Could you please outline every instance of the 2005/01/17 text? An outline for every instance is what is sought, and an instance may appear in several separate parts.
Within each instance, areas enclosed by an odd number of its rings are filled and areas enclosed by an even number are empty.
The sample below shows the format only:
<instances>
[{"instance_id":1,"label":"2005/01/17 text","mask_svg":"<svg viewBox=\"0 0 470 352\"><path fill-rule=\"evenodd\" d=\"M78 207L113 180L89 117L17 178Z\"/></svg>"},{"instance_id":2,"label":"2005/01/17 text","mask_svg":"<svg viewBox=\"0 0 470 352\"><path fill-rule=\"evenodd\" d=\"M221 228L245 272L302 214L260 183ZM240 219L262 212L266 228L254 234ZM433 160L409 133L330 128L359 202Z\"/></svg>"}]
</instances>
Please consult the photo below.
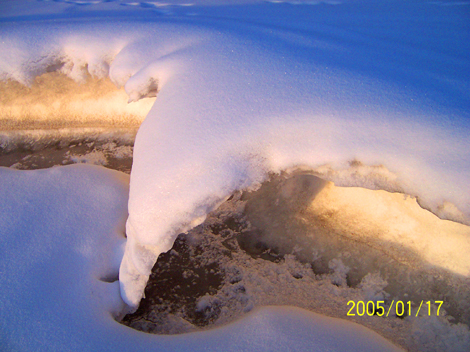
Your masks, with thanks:
<instances>
[{"instance_id":1,"label":"2005/01/17 text","mask_svg":"<svg viewBox=\"0 0 470 352\"><path fill-rule=\"evenodd\" d=\"M412 306L412 302L410 301L404 302L399 300L395 302L394 299L386 309L385 301L366 301L368 302L360 301L357 302L353 301L348 301L347 305L352 305L347 314L347 316L362 316L367 315L371 316L375 315L388 317L391 312L400 317L409 316L413 315L417 317L422 308L424 302L423 312L424 313L430 316L434 314L439 315L440 309L444 301L429 301L425 302L423 300L417 308L415 315ZM433 305L438 305L437 310L430 308L435 306ZM391 310L395 305L395 311Z\"/></svg>"}]
</instances>

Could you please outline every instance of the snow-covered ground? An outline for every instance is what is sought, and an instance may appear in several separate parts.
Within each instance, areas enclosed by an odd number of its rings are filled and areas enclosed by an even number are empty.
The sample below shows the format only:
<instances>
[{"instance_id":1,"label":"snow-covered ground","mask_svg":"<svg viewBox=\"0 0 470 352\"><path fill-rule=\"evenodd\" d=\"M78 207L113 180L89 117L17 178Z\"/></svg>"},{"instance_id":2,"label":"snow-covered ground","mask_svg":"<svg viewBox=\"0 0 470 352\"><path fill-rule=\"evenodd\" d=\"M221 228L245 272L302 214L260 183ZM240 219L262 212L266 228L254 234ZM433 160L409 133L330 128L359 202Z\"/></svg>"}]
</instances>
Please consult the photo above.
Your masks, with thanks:
<instances>
[{"instance_id":1,"label":"snow-covered ground","mask_svg":"<svg viewBox=\"0 0 470 352\"><path fill-rule=\"evenodd\" d=\"M269 351L302 350L361 351L365 350L398 351L396 347L378 335L358 325L314 314L297 308L285 307L259 309L241 320L214 330L171 337L151 335L135 331L113 320L123 311L124 304L119 293L118 272L125 244L124 229L127 216L128 175L95 166L75 165L35 171L18 171L0 167L0 244L2 251L0 262L0 305L2 313L0 324L0 344L3 351L125 351L134 350L165 351L235 351L246 350Z\"/></svg>"},{"instance_id":2,"label":"snow-covered ground","mask_svg":"<svg viewBox=\"0 0 470 352\"><path fill-rule=\"evenodd\" d=\"M70 123L84 128L105 125L136 126L158 94L136 137L125 239L123 225L126 218L127 189L122 175L94 168L74 167L31 172L1 170L2 244L2 303L10 318L2 320L2 339L13 349L31 349L39 342L63 347L66 340L70 349L94 349L156 343L115 323L105 312L118 315L125 310L123 301L133 310L138 306L157 256L169 250L178 234L194 228L237 190L255 190L274 173L305 171L341 186L368 188L321 191L313 187L306 206L312 223L320 218L336 233L358 232L362 241L387 249L384 255L393 257L393 248L400 248L405 261L420 257L420 265L439 268L461 283L469 280L470 168L470 30L470 3L466 1L383 0L307 1L144 1L5 1L0 4L0 77L3 90L10 93L2 101L1 129L52 128ZM254 314L243 323L251 327L245 343L253 343L267 316L275 323L286 314L308 331L298 342L300 347L317 339L310 334L315 318L306 314L267 309ZM223 330L175 338L154 338L162 349L190 346L201 340L217 349L226 330L234 334L245 325L239 323ZM468 328L459 324L456 335L445 348L463 349L468 341ZM370 195L368 190L399 192L417 199L401 203L397 197ZM79 95L62 75L90 85ZM288 323L267 329L266 338L276 338ZM17 137L11 131L1 136L2 150ZM107 79L126 92L130 105L122 105L123 91L113 90ZM27 321L36 324L34 339L23 328ZM285 241L276 227L270 241ZM345 349L364 340L358 338L339 346ZM96 339L79 338L93 329ZM366 262L374 263L373 255L365 252ZM65 321L79 325L68 331ZM437 330L423 345L443 332ZM122 262L117 250L125 246ZM312 240L300 241L305 246L312 246ZM335 271L340 265L338 261L329 268ZM39 79L48 83L37 87ZM27 250L21 242L31 243ZM96 91L107 90L101 97Z\"/></svg>"}]
</instances>

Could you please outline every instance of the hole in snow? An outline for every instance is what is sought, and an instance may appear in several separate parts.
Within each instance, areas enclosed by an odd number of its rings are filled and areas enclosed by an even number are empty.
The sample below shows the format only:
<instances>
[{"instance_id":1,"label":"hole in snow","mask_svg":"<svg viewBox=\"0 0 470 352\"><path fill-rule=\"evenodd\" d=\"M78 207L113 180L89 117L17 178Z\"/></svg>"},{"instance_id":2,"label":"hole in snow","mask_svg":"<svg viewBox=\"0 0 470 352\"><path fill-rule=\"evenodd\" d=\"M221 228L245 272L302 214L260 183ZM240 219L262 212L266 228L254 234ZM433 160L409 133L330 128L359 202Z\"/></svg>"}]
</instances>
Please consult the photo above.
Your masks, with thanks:
<instances>
[{"instance_id":1,"label":"hole in snow","mask_svg":"<svg viewBox=\"0 0 470 352\"><path fill-rule=\"evenodd\" d=\"M113 274L106 276L100 278L99 280L103 282L110 283L111 283L115 282L119 280L119 276L116 272L116 274L113 275Z\"/></svg>"},{"instance_id":2,"label":"hole in snow","mask_svg":"<svg viewBox=\"0 0 470 352\"><path fill-rule=\"evenodd\" d=\"M421 301L444 301L440 317L397 317L393 309L389 318L376 316L356 316L351 318L407 348L423 324L440 324L458 330L464 328L459 323L469 324L470 308L470 293L467 249L470 227L440 219L418 205L415 199L402 194L356 188L338 187L309 173L275 176L255 192L237 193L208 216L204 223L188 232L179 236L172 250L160 256L154 268L138 311L124 318L123 323L136 329L154 333L181 333L213 327L232 321L258 305L291 305L347 320L347 301L384 301L387 309L393 301L411 302L414 313Z\"/></svg>"}]
</instances>

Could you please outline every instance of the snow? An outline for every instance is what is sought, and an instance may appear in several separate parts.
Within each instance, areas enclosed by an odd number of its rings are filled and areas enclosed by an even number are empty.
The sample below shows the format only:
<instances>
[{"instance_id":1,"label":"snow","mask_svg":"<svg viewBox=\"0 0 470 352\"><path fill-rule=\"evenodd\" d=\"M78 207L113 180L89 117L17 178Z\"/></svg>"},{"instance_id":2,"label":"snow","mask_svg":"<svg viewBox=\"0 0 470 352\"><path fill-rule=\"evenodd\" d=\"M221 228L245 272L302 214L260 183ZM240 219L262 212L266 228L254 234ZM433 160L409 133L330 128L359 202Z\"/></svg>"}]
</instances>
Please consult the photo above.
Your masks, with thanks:
<instances>
[{"instance_id":1,"label":"snow","mask_svg":"<svg viewBox=\"0 0 470 352\"><path fill-rule=\"evenodd\" d=\"M374 37L333 31L331 39L325 34L337 21L337 9L330 13L324 8L320 13L302 7L312 18L299 21L290 8L280 21L279 27L271 29L273 19L265 15L255 23L207 21L205 28L214 29L206 33L195 27L189 33L200 33L204 38L167 53L129 79L125 87L132 100L146 92L150 76L158 81L158 99L140 129L136 139L127 228L129 239L120 274L124 298L129 305L137 306L152 266L159 254L170 249L176 235L202 222L206 214L237 189L256 187L268 174L299 166L315 169L327 165L336 171L346 170L353 161L369 166L384 165L394 177L392 182L383 181L389 190L402 192L418 197L422 206L437 213L445 202L452 203L463 214L453 219L450 211L445 218L469 222L468 184L470 165L468 131L468 94L464 92L468 83L454 75L454 69L468 67L468 61L459 60L458 52L441 67L443 57L434 55L433 51L443 49L429 40L419 47L412 45L432 35L425 30L439 30L438 42L452 36L454 16L444 17L445 26L429 18L414 18L415 22L407 23L407 52L403 53L403 34L384 30L397 21L406 21L399 7L382 16L374 12L372 24L379 27L387 37L385 49L377 50ZM350 5L347 9L349 16L363 16L373 9ZM343 180L343 185L369 187L370 178L360 184L357 178ZM355 32L364 33L371 22L352 23ZM439 92L452 90L452 98L443 102ZM457 43L458 48L468 48L467 42ZM384 52L404 54L399 57L392 54L387 58ZM416 68L416 61L423 62L423 69ZM369 62L371 56L378 60Z\"/></svg>"},{"instance_id":2,"label":"snow","mask_svg":"<svg viewBox=\"0 0 470 352\"><path fill-rule=\"evenodd\" d=\"M0 238L2 251L1 270L2 345L10 350L50 350L51 346L67 341L66 348L72 350L81 345L87 320L101 322L112 315L119 316L125 307L119 295L118 270L125 243L124 225L127 214L128 175L91 166L70 166L37 171L18 171L1 168Z\"/></svg>"},{"instance_id":3,"label":"snow","mask_svg":"<svg viewBox=\"0 0 470 352\"><path fill-rule=\"evenodd\" d=\"M55 70L80 83L90 76L97 80L109 78L119 89L123 87L131 103L159 94L136 136L126 229L127 241L120 237L90 237L91 244L78 246L72 236L63 242L50 240L45 248L36 236L32 255L25 257L14 237L6 237L12 248L5 272L12 272L14 281L28 273L14 271L18 257L33 261L59 245L54 264L65 250L100 253L107 240L126 244L118 274L122 300L134 310L142 298L147 279L159 254L170 249L177 235L202 223L207 215L238 189L255 189L273 173L302 168L344 187L350 186L404 193L416 198L420 206L446 219L470 225L469 181L470 177L469 39L467 2L389 1L192 1L193 7L182 1L169 4L145 1L78 1L38 2L26 1L4 1L0 21L0 78L33 87L35 78ZM23 228L43 219L35 216L36 209L57 209L41 215L51 220L41 235L62 233L61 223L89 217L83 201L86 177L101 179L102 172L54 171L14 174L29 180L2 189L13 202L2 206L13 209L2 231L31 231ZM422 220L417 239L408 233L415 218L397 228L376 211L373 201L365 206L364 221L360 226L376 242L374 226L387 229L380 241L395 241L438 266L468 278L468 230L466 226L447 234L434 233L429 216L412 215ZM107 305L107 311L122 312L122 302L116 297L118 282L97 285L97 301L79 304L88 309L85 315L108 331L98 306ZM109 229L126 217L123 207L90 220L83 233L115 233ZM89 114L79 120L82 125L93 123L95 109L108 121L126 109L110 96L111 109L92 103ZM32 303L64 302L49 294L47 281L65 277L62 271L31 287L43 297ZM344 283L348 265L334 259L330 264L337 274L337 284ZM29 291L19 290L25 283L2 286L2 297L13 297L13 292L21 291L27 303ZM65 328L64 317L79 311L57 311L55 328ZM113 270L98 275L117 276L117 254L109 253ZM92 188L88 197L102 197L109 202L109 192ZM95 287L86 280L72 285L79 292ZM36 326L38 333L60 340L62 335ZM24 320L11 328L19 341L25 332L20 330ZM54 195L49 202L33 197L35 191L45 189L41 196ZM56 193L51 190L69 177L74 178ZM34 217L30 221L12 222L18 215ZM52 181L47 185L36 184L43 174ZM416 200L402 205L414 213ZM27 321L44 321L27 312ZM107 207L97 207L91 216L99 215ZM11 171L1 171L6 180L12 180ZM51 264L37 275L55 270ZM368 220L377 215L377 223L370 226ZM345 205L350 210L355 195ZM347 218L339 227L351 224ZM30 110L43 111L32 104ZM118 326L110 334L125 328ZM344 202L340 196L334 204ZM110 220L99 224L101 218Z\"/></svg>"},{"instance_id":4,"label":"snow","mask_svg":"<svg viewBox=\"0 0 470 352\"><path fill-rule=\"evenodd\" d=\"M153 351L206 351L225 350L230 351L249 350L268 351L303 350L360 351L365 349L380 351L399 351L399 349L375 333L356 324L326 317L293 307L269 307L257 310L238 321L214 330L177 336L157 336L135 331L117 323L112 317L122 313L124 305L119 293L118 270L125 242L124 227L127 214L128 175L94 166L75 165L36 171L18 171L0 167L0 244L2 251L0 262L0 307L2 312L0 342L2 349L10 351L77 351L81 350L126 351L138 348Z\"/></svg>"}]
</instances>

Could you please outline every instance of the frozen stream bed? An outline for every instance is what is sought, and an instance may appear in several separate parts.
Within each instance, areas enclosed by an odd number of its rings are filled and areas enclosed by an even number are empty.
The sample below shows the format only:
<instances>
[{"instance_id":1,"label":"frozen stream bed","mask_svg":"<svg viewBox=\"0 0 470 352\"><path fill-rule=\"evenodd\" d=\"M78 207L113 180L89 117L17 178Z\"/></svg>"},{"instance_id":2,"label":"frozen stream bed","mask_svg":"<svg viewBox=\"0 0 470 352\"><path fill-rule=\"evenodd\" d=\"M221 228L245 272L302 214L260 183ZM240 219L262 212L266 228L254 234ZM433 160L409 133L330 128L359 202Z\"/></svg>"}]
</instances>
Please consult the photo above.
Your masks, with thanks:
<instances>
[{"instance_id":1,"label":"frozen stream bed","mask_svg":"<svg viewBox=\"0 0 470 352\"><path fill-rule=\"evenodd\" d=\"M354 350L467 351L470 344L470 188L470 58L469 2L413 0L275 1L248 0L142 1L65 1L5 0L0 5L0 274L0 347L9 350L127 350L137 348L157 350ZM363 309L374 306L374 315Z\"/></svg>"}]
</instances>

